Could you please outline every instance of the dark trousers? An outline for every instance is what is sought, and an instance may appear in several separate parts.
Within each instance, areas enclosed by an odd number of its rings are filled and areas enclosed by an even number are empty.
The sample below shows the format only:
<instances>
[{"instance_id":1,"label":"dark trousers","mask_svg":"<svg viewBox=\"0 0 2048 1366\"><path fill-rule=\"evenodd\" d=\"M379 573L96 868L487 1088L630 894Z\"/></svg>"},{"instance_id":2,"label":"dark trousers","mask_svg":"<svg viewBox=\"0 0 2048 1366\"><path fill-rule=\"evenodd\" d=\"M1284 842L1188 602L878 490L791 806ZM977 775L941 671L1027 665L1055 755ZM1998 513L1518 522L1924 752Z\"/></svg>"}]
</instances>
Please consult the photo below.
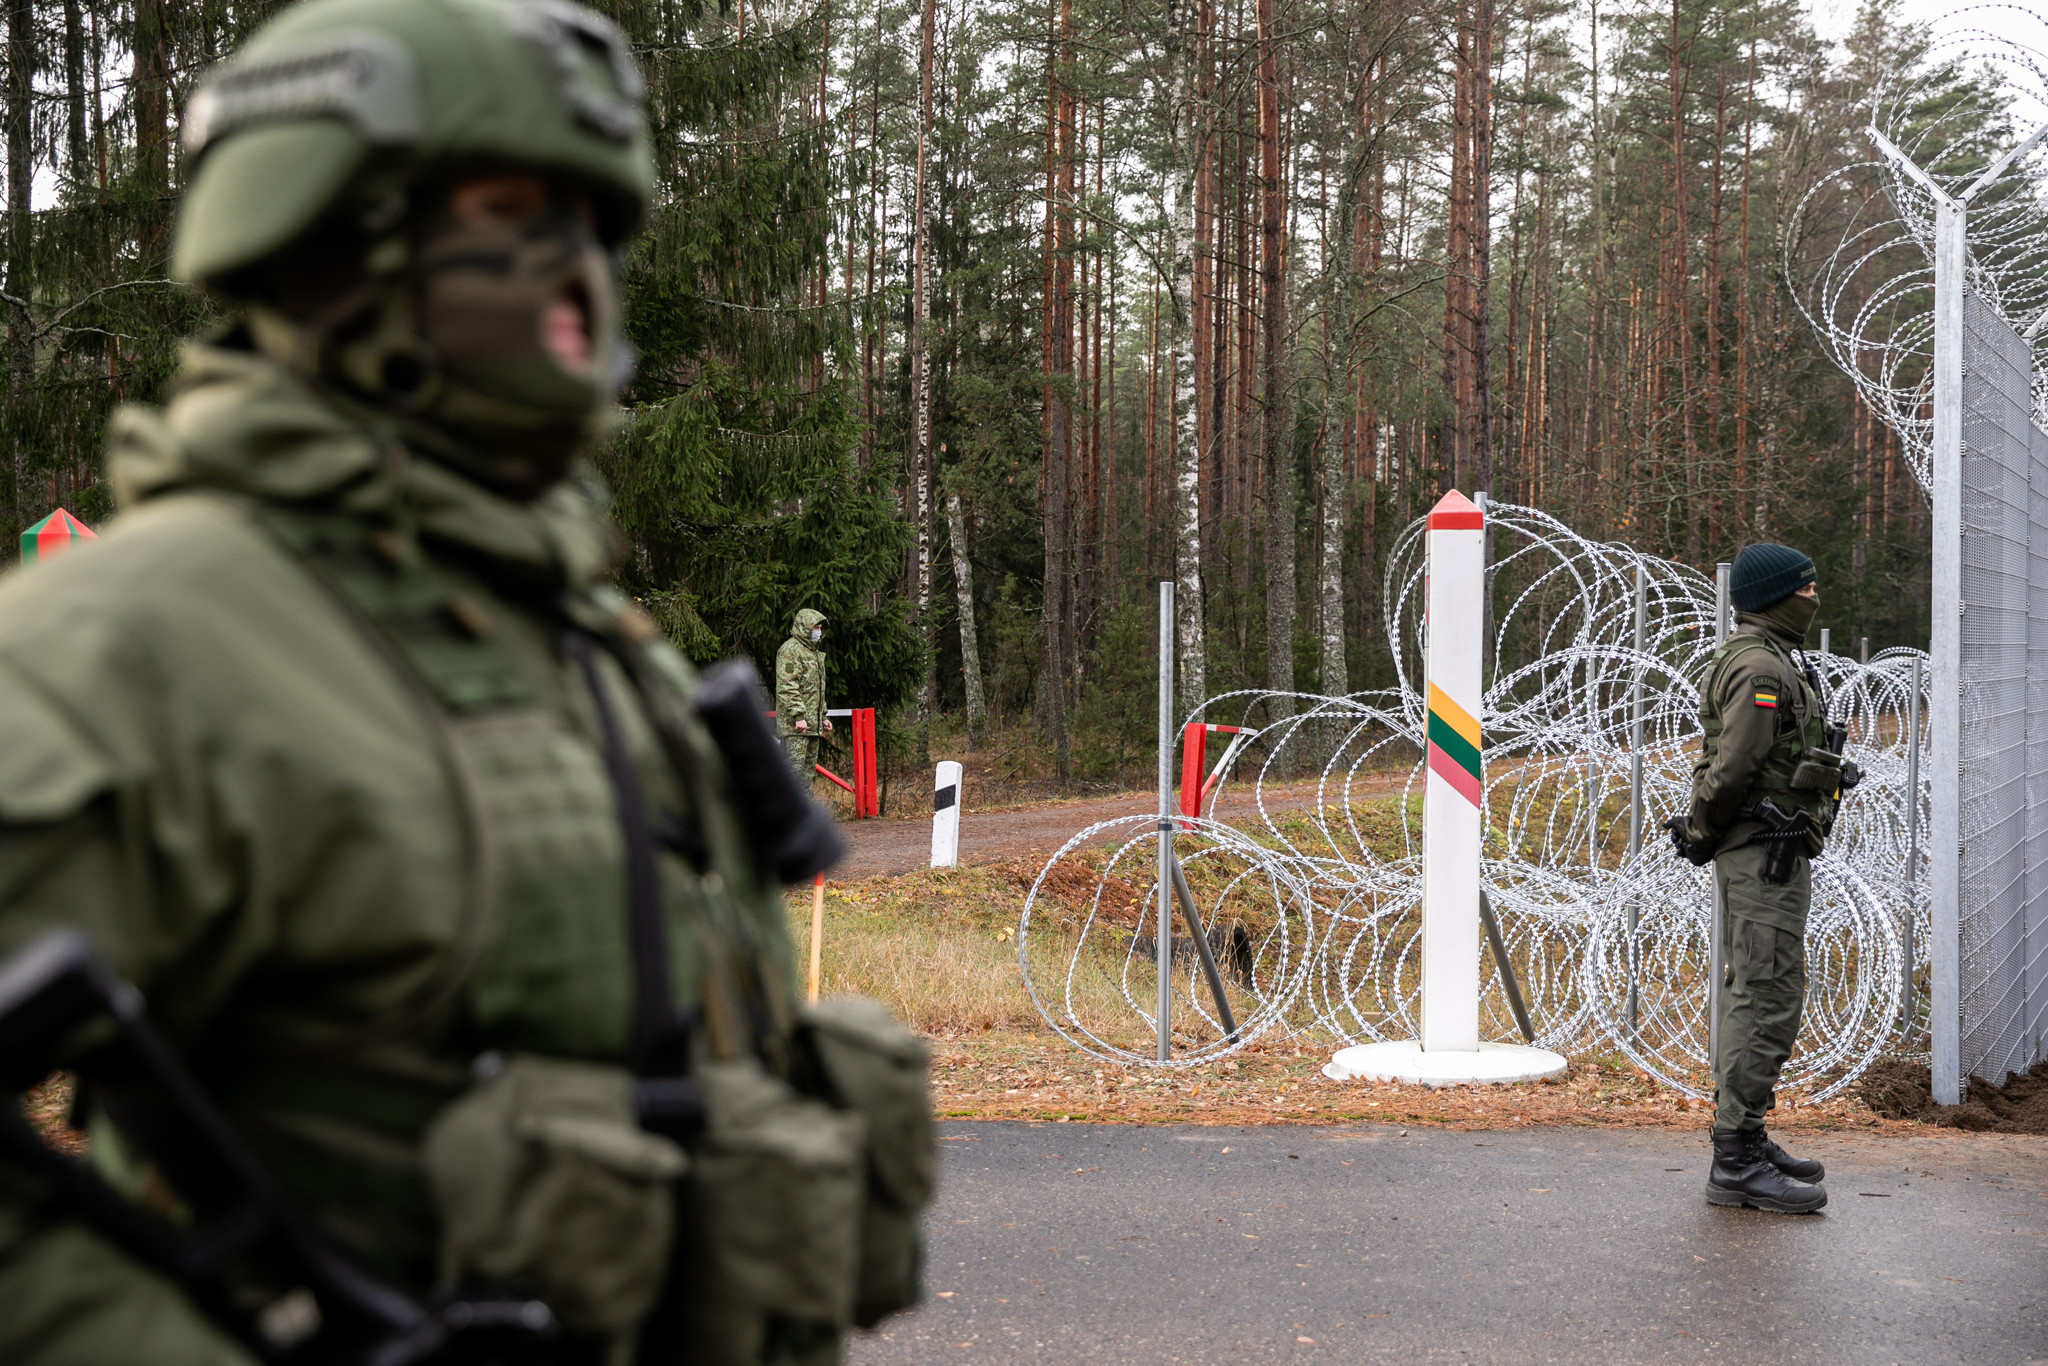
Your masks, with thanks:
<instances>
[{"instance_id":1,"label":"dark trousers","mask_svg":"<svg viewBox=\"0 0 2048 1366\"><path fill-rule=\"evenodd\" d=\"M1773 1108L1775 1085L1797 1037L1806 983L1804 928L1811 897L1810 863L1804 855L1796 857L1789 881L1775 886L1762 880L1765 845L1752 843L1716 857L1716 876L1723 900L1723 939L1726 967L1720 1000L1718 1057L1715 1068L1716 1130L1749 1130L1764 1127L1766 1112Z\"/></svg>"}]
</instances>

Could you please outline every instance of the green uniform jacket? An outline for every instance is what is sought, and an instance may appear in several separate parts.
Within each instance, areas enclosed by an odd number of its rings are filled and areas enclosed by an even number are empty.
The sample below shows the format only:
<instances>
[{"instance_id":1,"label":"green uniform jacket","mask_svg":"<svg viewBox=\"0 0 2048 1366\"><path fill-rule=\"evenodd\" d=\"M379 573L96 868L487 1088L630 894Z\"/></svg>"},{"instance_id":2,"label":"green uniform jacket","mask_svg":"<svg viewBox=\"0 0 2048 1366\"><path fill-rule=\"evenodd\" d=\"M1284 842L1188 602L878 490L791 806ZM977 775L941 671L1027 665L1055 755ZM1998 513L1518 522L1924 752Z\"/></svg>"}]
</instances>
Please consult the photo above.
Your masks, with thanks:
<instances>
[{"instance_id":1,"label":"green uniform jacket","mask_svg":"<svg viewBox=\"0 0 2048 1366\"><path fill-rule=\"evenodd\" d=\"M122 510L98 541L0 577L0 955L57 926L78 926L130 981L286 1193L375 1270L422 1290L434 1279L434 1225L416 1154L423 1126L468 1083L470 1061L485 1048L625 1062L633 997L622 847L588 689L562 650L561 595L631 609L598 589L616 538L591 492L565 484L530 506L508 502L407 451L378 425L243 349L192 346L168 407L117 415L109 469ZM243 1362L158 1279L55 1211L25 1178L0 1168L0 1360L11 1362ZM765 948L771 1012L786 1012L794 983L780 901L743 851L715 756L683 791L623 670L600 651L599 666L652 811L694 818L710 846L708 873L662 851L676 1000L700 1001L706 915ZM507 675L481 688L454 666L446 695L470 698L448 718L286 541L305 520L341 545L375 545L396 563L418 556L460 587L461 611L422 614L416 659L455 659L468 638L490 639ZM92 1155L120 1182L120 1148L95 1125Z\"/></svg>"},{"instance_id":2,"label":"green uniform jacket","mask_svg":"<svg viewBox=\"0 0 2048 1366\"><path fill-rule=\"evenodd\" d=\"M1687 835L1697 841L1713 841L1718 854L1747 844L1765 826L1750 815L1759 797L1770 795L1789 811L1794 803L1809 806L1818 828L1807 835L1807 854L1818 857L1832 821L1833 804L1806 793L1795 799L1775 788L1766 769L1788 766L1804 741L1817 748L1822 702L1789 658L1801 643L1761 614L1739 613L1735 635L1757 637L1776 647L1723 648L1720 665L1702 683L1701 718L1710 731L1718 723L1719 741L1695 766Z\"/></svg>"},{"instance_id":3,"label":"green uniform jacket","mask_svg":"<svg viewBox=\"0 0 2048 1366\"><path fill-rule=\"evenodd\" d=\"M825 652L809 639L810 631L824 622L823 614L812 609L804 609L796 613L789 638L779 647L776 663L777 730L783 735L794 733L794 723L800 719L807 723L806 733L814 737L820 734L825 716Z\"/></svg>"}]
</instances>

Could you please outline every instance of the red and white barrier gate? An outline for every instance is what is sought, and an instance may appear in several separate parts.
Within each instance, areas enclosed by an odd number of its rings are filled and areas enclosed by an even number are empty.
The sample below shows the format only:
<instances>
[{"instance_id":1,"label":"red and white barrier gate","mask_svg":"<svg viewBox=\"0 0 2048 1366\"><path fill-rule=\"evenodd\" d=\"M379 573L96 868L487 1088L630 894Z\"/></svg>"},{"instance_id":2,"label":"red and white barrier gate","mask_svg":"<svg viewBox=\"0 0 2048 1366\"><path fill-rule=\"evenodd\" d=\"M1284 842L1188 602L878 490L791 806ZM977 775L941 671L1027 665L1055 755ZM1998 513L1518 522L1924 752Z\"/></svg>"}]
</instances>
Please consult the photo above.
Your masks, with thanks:
<instances>
[{"instance_id":1,"label":"red and white barrier gate","mask_svg":"<svg viewBox=\"0 0 2048 1366\"><path fill-rule=\"evenodd\" d=\"M1231 764L1245 745L1259 733L1257 729L1189 721L1183 726L1182 747L1182 769L1179 800L1180 814L1200 818L1205 804ZM1206 756L1206 735L1211 732L1233 736L1204 780L1203 767Z\"/></svg>"},{"instance_id":2,"label":"red and white barrier gate","mask_svg":"<svg viewBox=\"0 0 2048 1366\"><path fill-rule=\"evenodd\" d=\"M852 755L853 781L849 782L821 765L814 764L814 772L854 796L854 819L879 817L878 778L874 708L828 709L827 718L846 718L849 724L849 739ZM773 719L777 713L770 711L766 715Z\"/></svg>"}]
</instances>

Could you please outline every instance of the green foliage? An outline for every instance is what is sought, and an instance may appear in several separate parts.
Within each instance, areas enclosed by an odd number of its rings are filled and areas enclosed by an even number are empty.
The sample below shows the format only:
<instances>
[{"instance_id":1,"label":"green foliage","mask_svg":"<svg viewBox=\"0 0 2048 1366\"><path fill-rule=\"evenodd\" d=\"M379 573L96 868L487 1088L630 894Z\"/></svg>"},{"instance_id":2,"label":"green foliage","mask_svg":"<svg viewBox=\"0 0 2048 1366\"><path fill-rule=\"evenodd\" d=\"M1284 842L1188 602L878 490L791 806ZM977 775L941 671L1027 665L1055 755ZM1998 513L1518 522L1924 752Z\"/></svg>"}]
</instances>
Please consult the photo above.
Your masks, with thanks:
<instances>
[{"instance_id":1,"label":"green foliage","mask_svg":"<svg viewBox=\"0 0 2048 1366\"><path fill-rule=\"evenodd\" d=\"M612 6L648 70L652 122L665 197L626 260L627 329L640 355L628 424L599 458L636 555L624 574L680 647L701 661L732 652L750 655L767 676L796 611L813 607L829 617L830 704L897 708L914 694L924 649L907 622L899 578L911 533L896 515L889 465L857 460L862 434L839 380L847 337L845 313L811 302L827 246L835 181L825 126L793 113L791 101L815 75L823 19L814 11L782 27L757 25L743 40L721 17L651 2Z\"/></svg>"}]
</instances>

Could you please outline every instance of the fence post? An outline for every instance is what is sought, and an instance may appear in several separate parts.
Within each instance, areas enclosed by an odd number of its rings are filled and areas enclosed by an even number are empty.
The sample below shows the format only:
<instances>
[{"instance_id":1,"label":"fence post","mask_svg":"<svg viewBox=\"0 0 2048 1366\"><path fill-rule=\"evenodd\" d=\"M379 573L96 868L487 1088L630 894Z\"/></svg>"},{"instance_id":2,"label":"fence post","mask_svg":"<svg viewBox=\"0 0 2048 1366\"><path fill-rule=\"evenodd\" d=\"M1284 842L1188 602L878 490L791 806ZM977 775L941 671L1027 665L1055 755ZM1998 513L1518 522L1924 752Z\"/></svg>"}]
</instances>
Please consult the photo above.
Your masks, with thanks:
<instances>
[{"instance_id":1,"label":"fence post","mask_svg":"<svg viewBox=\"0 0 2048 1366\"><path fill-rule=\"evenodd\" d=\"M1156 969L1157 973L1156 1018L1156 1060L1162 1063L1170 1060L1171 959L1173 890L1172 815L1171 776L1174 722L1172 689L1174 662L1174 582L1160 581L1158 654L1157 783L1158 788Z\"/></svg>"},{"instance_id":2,"label":"fence post","mask_svg":"<svg viewBox=\"0 0 2048 1366\"><path fill-rule=\"evenodd\" d=\"M1628 853L1631 861L1641 852L1644 825L1643 789L1644 779L1642 748L1644 716L1643 671L1642 657L1647 651L1647 567L1638 557L1635 570L1634 647L1638 657L1632 676L1630 704L1630 793ZM1627 960L1628 982L1626 1017L1631 1029L1636 1024L1639 1010L1639 985L1638 942L1641 910L1640 901L1631 900L1628 913L1629 933Z\"/></svg>"},{"instance_id":3,"label":"fence post","mask_svg":"<svg viewBox=\"0 0 2048 1366\"><path fill-rule=\"evenodd\" d=\"M1708 1031L1708 1056L1710 1076L1717 1067L1719 1042L1719 1006L1722 988L1724 947L1724 910L1718 877L1716 873L1711 900L1711 922L1709 930ZM1716 567L1714 643L1717 650L1726 640L1728 634L1733 562L1719 562Z\"/></svg>"},{"instance_id":4,"label":"fence post","mask_svg":"<svg viewBox=\"0 0 2048 1366\"><path fill-rule=\"evenodd\" d=\"M1911 660L1908 711L1907 787L1906 804L1908 815L1908 855L1906 863L1907 907L1903 932L1903 984L1900 1021L1901 1035L1910 1035L1914 1015L1915 929L1917 902L1917 872L1921 849L1919 798L1920 785L1919 768L1921 741L1921 662L1917 657Z\"/></svg>"},{"instance_id":5,"label":"fence post","mask_svg":"<svg viewBox=\"0 0 2048 1366\"><path fill-rule=\"evenodd\" d=\"M1943 1105L1960 1103L1962 1090L1960 1051L1961 703L1962 626L1967 605L1962 597L1963 351L1967 254L1965 205L1945 195L1937 195L1933 320L1931 471L1931 662L1928 711L1933 769L1928 837L1930 914L1930 1056L1933 1100Z\"/></svg>"}]
</instances>

